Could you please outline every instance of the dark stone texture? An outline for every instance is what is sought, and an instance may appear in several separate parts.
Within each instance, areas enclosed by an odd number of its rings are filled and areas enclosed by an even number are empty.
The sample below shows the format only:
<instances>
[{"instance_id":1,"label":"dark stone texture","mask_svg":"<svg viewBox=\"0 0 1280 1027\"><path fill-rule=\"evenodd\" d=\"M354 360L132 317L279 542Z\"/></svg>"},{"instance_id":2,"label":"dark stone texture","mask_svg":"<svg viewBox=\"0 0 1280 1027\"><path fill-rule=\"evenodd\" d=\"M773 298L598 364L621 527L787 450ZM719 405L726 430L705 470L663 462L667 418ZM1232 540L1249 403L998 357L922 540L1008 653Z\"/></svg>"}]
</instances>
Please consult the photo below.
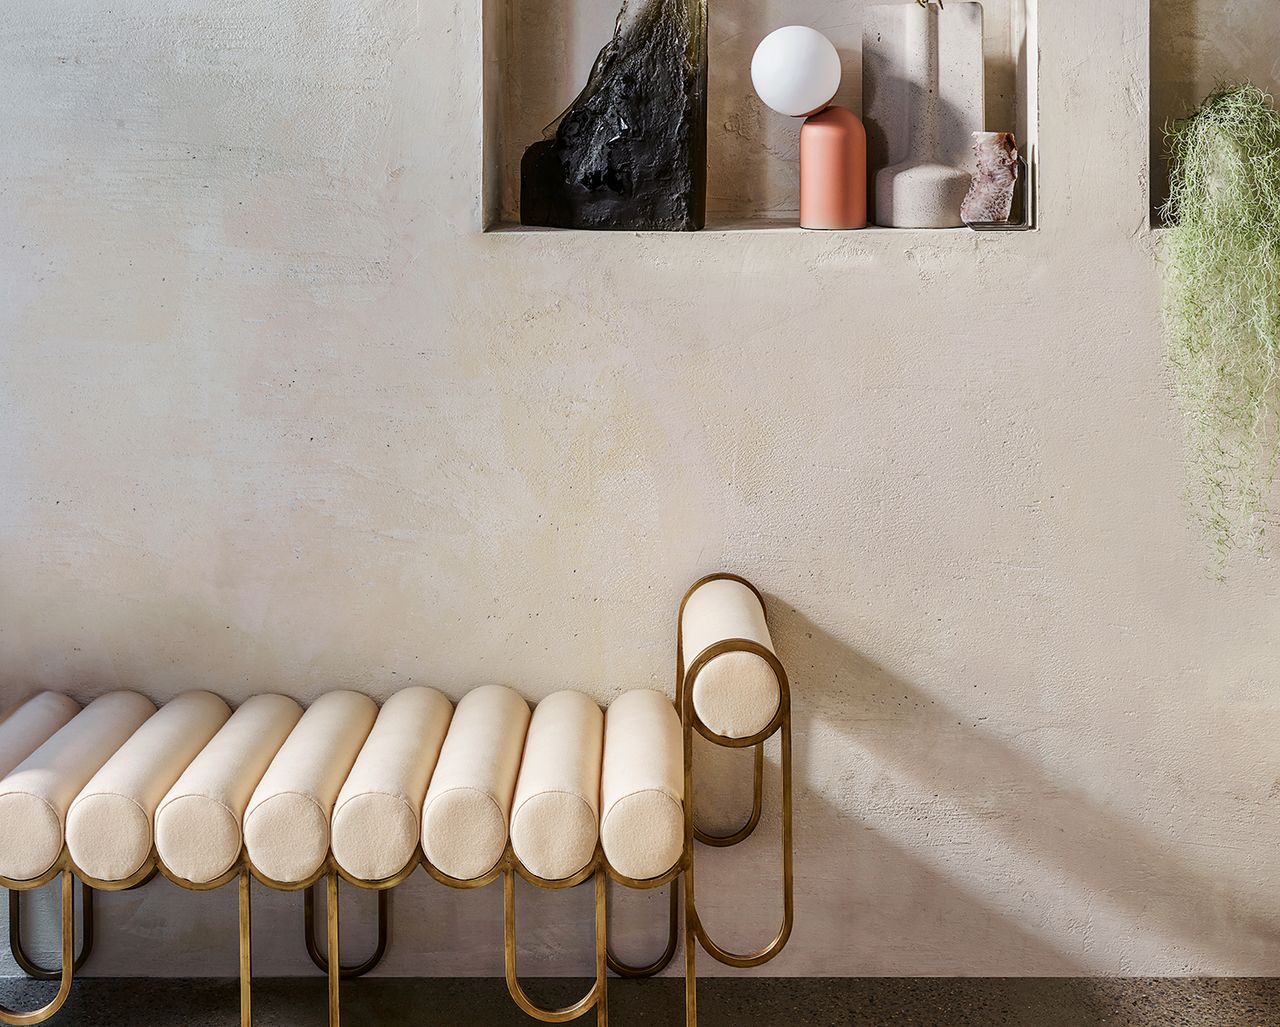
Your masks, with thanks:
<instances>
[{"instance_id":1,"label":"dark stone texture","mask_svg":"<svg viewBox=\"0 0 1280 1027\"><path fill-rule=\"evenodd\" d=\"M698 230L705 224L707 103L707 0L624 0L613 39L600 51L586 87L540 141L527 148L521 166L521 220L524 225L582 229L680 231Z\"/></svg>"},{"instance_id":2,"label":"dark stone texture","mask_svg":"<svg viewBox=\"0 0 1280 1027\"><path fill-rule=\"evenodd\" d=\"M699 1027L1148 1027L1258 1027L1280 1023L1280 980L1258 978L1080 979L886 979L707 978L699 984ZM517 1010L499 979L365 979L343 983L343 1027L502 1027L537 1023ZM238 984L231 980L121 979L87 978L76 982L69 1002L50 1027L225 1027L238 1023ZM325 980L318 976L308 979L260 979L254 985L254 1027L323 1027L327 1022ZM683 1024L683 981L670 978L647 981L609 980L611 1027L678 1027ZM525 983L534 997L545 1004L573 1002L590 987L586 980L532 980ZM0 979L0 1002L28 1009L53 994L54 985ZM593 1013L577 1023L594 1024Z\"/></svg>"}]
</instances>

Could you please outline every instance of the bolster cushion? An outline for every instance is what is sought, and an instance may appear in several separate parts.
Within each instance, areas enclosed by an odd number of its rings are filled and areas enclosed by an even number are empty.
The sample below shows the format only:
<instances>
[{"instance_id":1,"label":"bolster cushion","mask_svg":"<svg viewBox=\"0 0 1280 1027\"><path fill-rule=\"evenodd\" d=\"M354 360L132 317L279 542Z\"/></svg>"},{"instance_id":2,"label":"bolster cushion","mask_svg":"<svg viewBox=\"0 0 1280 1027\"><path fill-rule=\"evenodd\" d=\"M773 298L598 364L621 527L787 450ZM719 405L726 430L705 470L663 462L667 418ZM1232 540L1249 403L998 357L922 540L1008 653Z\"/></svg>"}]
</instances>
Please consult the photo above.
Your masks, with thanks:
<instances>
[{"instance_id":1,"label":"bolster cushion","mask_svg":"<svg viewBox=\"0 0 1280 1027\"><path fill-rule=\"evenodd\" d=\"M330 850L330 820L338 794L376 720L377 707L369 697L350 691L336 691L322 696L305 713L268 768L251 799L244 821L245 846L255 868L269 879L282 884L298 884L308 879L321 869Z\"/></svg>"},{"instance_id":2,"label":"bolster cushion","mask_svg":"<svg viewBox=\"0 0 1280 1027\"><path fill-rule=\"evenodd\" d=\"M103 765L156 710L150 701L134 692L115 692L97 698L65 725L0 782L0 876L20 881L37 878L53 867L62 852L67 811L78 794Z\"/></svg>"},{"instance_id":3,"label":"bolster cushion","mask_svg":"<svg viewBox=\"0 0 1280 1027\"><path fill-rule=\"evenodd\" d=\"M459 880L475 880L491 870L503 855L508 838L508 822L530 714L527 702L511 689L501 686L485 686L468 693L457 706L425 800L422 822L423 853L439 872Z\"/></svg>"},{"instance_id":4,"label":"bolster cushion","mask_svg":"<svg viewBox=\"0 0 1280 1027\"><path fill-rule=\"evenodd\" d=\"M195 884L209 884L231 870L241 855L243 844L243 817L253 792L303 713L296 701L278 694L257 695L242 704L189 766L163 799L155 815L155 841L157 853L167 869L178 877Z\"/></svg>"},{"instance_id":5,"label":"bolster cushion","mask_svg":"<svg viewBox=\"0 0 1280 1027\"><path fill-rule=\"evenodd\" d=\"M584 868L593 857L598 837L600 781L604 717L598 705L580 692L560 691L538 702L530 724L516 789L511 825L511 842L514 853L528 872L551 881L565 880Z\"/></svg>"},{"instance_id":6,"label":"bolster cushion","mask_svg":"<svg viewBox=\"0 0 1280 1027\"><path fill-rule=\"evenodd\" d=\"M75 867L91 878L107 882L123 881L140 870L151 855L153 844L152 824L155 811L168 790L230 716L230 709L221 698L205 690L181 695L161 708L129 738L86 785L69 809L65 840Z\"/></svg>"},{"instance_id":7,"label":"bolster cushion","mask_svg":"<svg viewBox=\"0 0 1280 1027\"><path fill-rule=\"evenodd\" d=\"M694 682L692 700L699 719L714 732L727 738L747 738L765 729L777 714L782 690L772 666L757 653L731 652L718 655L703 666ZM707 647L727 639L746 639L774 652L763 606L751 588L733 579L713 579L698 587L686 600L682 618L682 642L685 670Z\"/></svg>"},{"instance_id":8,"label":"bolster cushion","mask_svg":"<svg viewBox=\"0 0 1280 1027\"><path fill-rule=\"evenodd\" d=\"M656 691L638 690L625 693L611 704L605 716L604 749L601 783L601 844L612 869L635 880L646 880L666 874L679 860L684 848L683 785L683 740L679 718L669 697Z\"/></svg>"},{"instance_id":9,"label":"bolster cushion","mask_svg":"<svg viewBox=\"0 0 1280 1027\"><path fill-rule=\"evenodd\" d=\"M338 797L332 821L332 852L337 863L352 876L365 881L383 881L402 871L413 858L420 836L420 818L427 790L452 718L452 707L448 699L435 689L414 686L400 691L385 703Z\"/></svg>"},{"instance_id":10,"label":"bolster cushion","mask_svg":"<svg viewBox=\"0 0 1280 1027\"><path fill-rule=\"evenodd\" d=\"M71 698L58 693L44 691L8 714L0 724L0 780L5 777L74 717L81 709Z\"/></svg>"}]
</instances>

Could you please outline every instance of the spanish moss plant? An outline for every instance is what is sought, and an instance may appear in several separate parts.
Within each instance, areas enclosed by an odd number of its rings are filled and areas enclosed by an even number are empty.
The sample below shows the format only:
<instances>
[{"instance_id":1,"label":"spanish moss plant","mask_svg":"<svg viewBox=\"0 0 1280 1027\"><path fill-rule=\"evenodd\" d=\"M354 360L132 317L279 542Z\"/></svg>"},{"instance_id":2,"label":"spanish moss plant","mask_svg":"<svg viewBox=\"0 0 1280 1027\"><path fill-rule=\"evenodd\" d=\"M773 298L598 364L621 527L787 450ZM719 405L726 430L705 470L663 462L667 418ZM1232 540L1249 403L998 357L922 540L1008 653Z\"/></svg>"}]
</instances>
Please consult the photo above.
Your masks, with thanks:
<instances>
[{"instance_id":1,"label":"spanish moss plant","mask_svg":"<svg viewBox=\"0 0 1280 1027\"><path fill-rule=\"evenodd\" d=\"M1164 310L1169 339L1168 361L1185 419L1193 505L1222 563L1231 550L1243 547L1260 549L1269 520L1280 442L1280 119L1267 94L1249 84L1215 90L1200 109L1168 130L1172 190L1163 214L1170 227L1162 246L1167 268Z\"/></svg>"}]
</instances>

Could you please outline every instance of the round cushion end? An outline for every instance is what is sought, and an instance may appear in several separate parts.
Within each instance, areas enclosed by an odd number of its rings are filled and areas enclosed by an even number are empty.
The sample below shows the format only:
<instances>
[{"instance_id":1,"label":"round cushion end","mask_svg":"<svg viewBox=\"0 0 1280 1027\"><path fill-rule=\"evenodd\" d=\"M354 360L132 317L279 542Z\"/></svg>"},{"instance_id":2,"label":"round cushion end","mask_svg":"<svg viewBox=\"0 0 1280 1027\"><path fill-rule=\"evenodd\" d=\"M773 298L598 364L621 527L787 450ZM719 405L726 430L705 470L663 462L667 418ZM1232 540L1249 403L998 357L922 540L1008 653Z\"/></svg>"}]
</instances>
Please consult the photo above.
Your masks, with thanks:
<instances>
[{"instance_id":1,"label":"round cushion end","mask_svg":"<svg viewBox=\"0 0 1280 1027\"><path fill-rule=\"evenodd\" d=\"M152 840L150 819L137 802L127 796L111 793L95 793L76 800L68 815L66 834L67 848L73 862L82 873L98 881L114 883L126 880L142 868L150 854Z\"/></svg>"},{"instance_id":2,"label":"round cushion end","mask_svg":"<svg viewBox=\"0 0 1280 1027\"><path fill-rule=\"evenodd\" d=\"M678 862L683 852L684 840L683 804L664 791L653 789L627 794L612 805L601 823L601 843L610 865L614 870L634 880L644 881L659 877L672 869Z\"/></svg>"},{"instance_id":3,"label":"round cushion end","mask_svg":"<svg viewBox=\"0 0 1280 1027\"><path fill-rule=\"evenodd\" d=\"M312 797L298 793L279 793L270 796L257 805L246 818L244 827L245 845L254 867L272 881L290 885L300 883L312 877L323 865L329 850L329 819Z\"/></svg>"},{"instance_id":4,"label":"round cushion end","mask_svg":"<svg viewBox=\"0 0 1280 1027\"><path fill-rule=\"evenodd\" d=\"M442 792L431 800L424 810L422 834L424 852L431 865L444 874L457 880L466 881L478 879L490 871L501 858L508 839L506 819L497 802L485 791L468 787L459 787Z\"/></svg>"},{"instance_id":5,"label":"round cushion end","mask_svg":"<svg viewBox=\"0 0 1280 1027\"><path fill-rule=\"evenodd\" d=\"M781 700L781 687L772 665L757 653L738 651L720 654L706 663L695 677L692 694L693 704L699 718L710 730L724 737L737 739L750 737L764 730L776 716Z\"/></svg>"},{"instance_id":6,"label":"round cushion end","mask_svg":"<svg viewBox=\"0 0 1280 1027\"><path fill-rule=\"evenodd\" d=\"M370 882L383 881L402 871L413 857L419 834L418 818L408 803L401 797L381 792L366 792L347 799L335 812L332 825L332 850L335 859L343 869L357 879Z\"/></svg>"}]
</instances>

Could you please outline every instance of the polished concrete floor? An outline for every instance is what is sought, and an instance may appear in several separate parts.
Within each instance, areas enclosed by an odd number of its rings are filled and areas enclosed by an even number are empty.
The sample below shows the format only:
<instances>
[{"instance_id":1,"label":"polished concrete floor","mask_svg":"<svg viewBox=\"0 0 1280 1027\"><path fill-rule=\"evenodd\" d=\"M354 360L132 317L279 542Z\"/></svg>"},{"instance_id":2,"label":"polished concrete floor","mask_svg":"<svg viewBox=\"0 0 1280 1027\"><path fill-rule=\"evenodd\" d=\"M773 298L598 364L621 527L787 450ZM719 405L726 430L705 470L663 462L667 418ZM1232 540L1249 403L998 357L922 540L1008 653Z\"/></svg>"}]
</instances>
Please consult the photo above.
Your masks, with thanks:
<instances>
[{"instance_id":1,"label":"polished concrete floor","mask_svg":"<svg viewBox=\"0 0 1280 1027\"><path fill-rule=\"evenodd\" d=\"M1280 979L1163 979L993 980L971 979L756 979L752 980L706 980L699 986L700 1027L836 1027L840 1025L914 1027L1091 1027L1098 1024L1131 1027L1268 1027L1280 1023ZM232 980L122 980L89 978L77 982L71 1001L52 1023L88 1027L226 1027L238 1024L238 987ZM500 980L381 980L348 981L343 989L343 1023L352 1027L499 1027L536 1023L515 1010ZM324 980L316 979L260 980L254 990L256 1027L322 1027L326 1022ZM682 982L675 980L632 982L610 980L611 1027L676 1027L683 1022ZM50 996L53 986L0 980L0 1003L28 1008ZM571 1002L581 993L578 981L528 981L528 990L546 1004Z\"/></svg>"}]
</instances>

